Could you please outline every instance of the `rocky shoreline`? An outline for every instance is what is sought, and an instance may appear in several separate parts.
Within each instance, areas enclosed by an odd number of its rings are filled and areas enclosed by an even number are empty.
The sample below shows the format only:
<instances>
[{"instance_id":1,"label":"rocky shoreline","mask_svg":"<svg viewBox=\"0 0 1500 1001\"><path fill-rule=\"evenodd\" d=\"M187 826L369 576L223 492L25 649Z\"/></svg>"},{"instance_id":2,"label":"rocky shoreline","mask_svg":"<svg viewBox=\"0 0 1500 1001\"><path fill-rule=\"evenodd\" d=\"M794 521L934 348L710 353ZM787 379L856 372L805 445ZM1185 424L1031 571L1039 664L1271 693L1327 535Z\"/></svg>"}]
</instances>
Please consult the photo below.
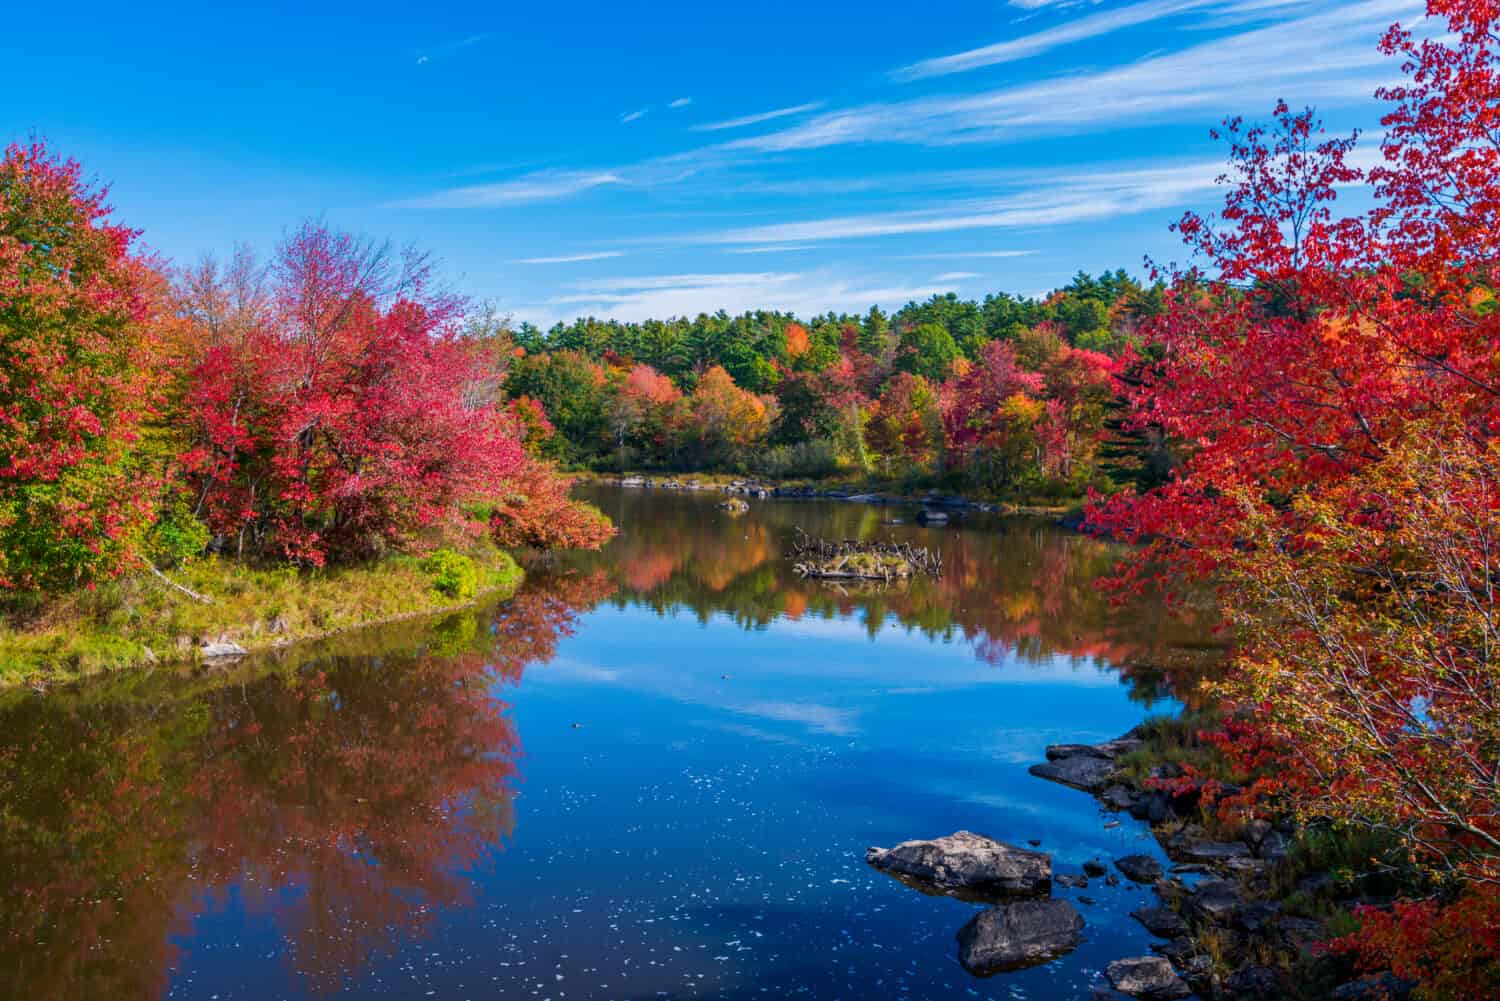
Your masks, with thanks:
<instances>
[{"instance_id":1,"label":"rocky shoreline","mask_svg":"<svg viewBox=\"0 0 1500 1001\"><path fill-rule=\"evenodd\" d=\"M1139 728L1106 743L1055 745L1045 748L1046 761L1030 767L1031 774L1090 793L1108 810L1123 812L1148 823L1170 867L1147 855L1126 856L1115 864L1132 881L1153 887L1161 906L1139 909L1131 914L1162 941L1151 946L1157 956L1125 959L1110 965L1106 975L1111 987L1096 990L1097 998L1179 998L1166 976L1169 972L1202 998L1247 1001L1320 996L1341 1001L1400 1000L1409 997L1415 985L1387 973L1344 980L1310 992L1307 974L1338 980L1343 971L1314 948L1330 936L1325 915L1367 901L1351 895L1324 872L1299 872L1291 853L1300 832L1292 821L1253 820L1231 835L1206 831L1197 790L1169 791L1182 770L1170 761L1153 764L1143 772L1124 766L1128 756L1147 748Z\"/></svg>"},{"instance_id":2,"label":"rocky shoreline","mask_svg":"<svg viewBox=\"0 0 1500 1001\"><path fill-rule=\"evenodd\" d=\"M757 499L817 499L890 506L920 507L917 521L930 524L940 524L965 512L1026 514L1058 517L1071 528L1080 521L1065 514L1066 508L991 503L933 490L916 495L835 487L823 488L805 484L792 485L749 479L736 479L725 482L668 476L627 475L598 477L597 482L622 488L715 492Z\"/></svg>"},{"instance_id":3,"label":"rocky shoreline","mask_svg":"<svg viewBox=\"0 0 1500 1001\"><path fill-rule=\"evenodd\" d=\"M1150 749L1139 728L1103 744L1054 744L1030 773L1093 794L1107 811L1125 812L1150 824L1168 864L1149 854L1129 854L1113 861L1088 860L1079 873L1054 873L1051 855L966 831L866 851L866 862L916 890L984 905L956 934L959 962L971 975L987 976L1049 962L1075 949L1087 923L1070 900L1052 897L1053 887L1087 888L1094 879L1111 888L1126 880L1153 889L1161 903L1130 912L1155 937L1151 955L1129 956L1110 962L1091 989L1097 1001L1168 1001L1195 996L1213 1001L1267 1001L1290 998L1328 998L1337 1001L1403 1001L1415 986L1388 973L1358 977L1337 959L1318 952L1315 946L1330 937L1327 919L1341 908L1368 901L1342 896L1330 874L1299 871L1293 852L1300 831L1290 822L1251 821L1231 837L1204 829L1197 791L1171 792L1161 787L1181 771L1170 761L1142 767Z\"/></svg>"}]
</instances>

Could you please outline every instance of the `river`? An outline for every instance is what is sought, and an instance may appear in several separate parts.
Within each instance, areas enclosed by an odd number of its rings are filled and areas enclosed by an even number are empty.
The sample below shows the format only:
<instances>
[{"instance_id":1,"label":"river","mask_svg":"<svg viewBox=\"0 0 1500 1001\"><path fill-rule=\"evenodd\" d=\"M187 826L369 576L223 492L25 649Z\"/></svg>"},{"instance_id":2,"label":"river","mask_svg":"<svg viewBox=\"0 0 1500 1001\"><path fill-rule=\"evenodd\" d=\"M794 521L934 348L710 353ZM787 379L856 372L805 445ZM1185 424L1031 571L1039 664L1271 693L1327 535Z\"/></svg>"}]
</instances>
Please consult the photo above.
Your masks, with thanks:
<instances>
[{"instance_id":1,"label":"river","mask_svg":"<svg viewBox=\"0 0 1500 1001\"><path fill-rule=\"evenodd\" d=\"M1110 739L1174 701L1218 655L1206 630L1145 598L1115 609L1094 587L1120 549L1037 521L978 516L942 528L910 525L910 510L825 501L758 501L740 518L716 510L717 495L599 489L582 491L615 519L621 534L602 552L536 560L516 597L432 622L373 630L212 670L119 674L44 695L11 691L0 706L0 997L29 999L237 998L776 999L1085 998L1108 960L1146 952L1152 938L1127 913L1154 897L1132 883L1053 891L1076 902L1087 923L1081 947L1048 965L979 980L958 966L954 937L977 905L919 893L865 866L865 847L968 829L1051 852L1056 872L1077 872L1084 860L1160 850L1142 823L1102 812L1092 797L1026 774L1048 743ZM783 553L797 528L831 537L898 537L943 550L945 576L888 587L842 587L797 579Z\"/></svg>"}]
</instances>

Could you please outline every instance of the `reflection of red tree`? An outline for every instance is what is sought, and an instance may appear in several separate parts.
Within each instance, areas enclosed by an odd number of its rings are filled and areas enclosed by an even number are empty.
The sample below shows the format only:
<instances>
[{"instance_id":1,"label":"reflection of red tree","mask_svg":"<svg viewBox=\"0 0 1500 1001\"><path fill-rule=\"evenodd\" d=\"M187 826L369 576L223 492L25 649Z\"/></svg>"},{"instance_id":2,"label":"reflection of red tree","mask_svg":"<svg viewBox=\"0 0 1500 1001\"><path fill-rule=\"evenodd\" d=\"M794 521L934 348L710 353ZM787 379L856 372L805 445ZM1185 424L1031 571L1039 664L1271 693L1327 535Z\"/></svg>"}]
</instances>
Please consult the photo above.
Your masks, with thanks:
<instances>
[{"instance_id":1,"label":"reflection of red tree","mask_svg":"<svg viewBox=\"0 0 1500 1001\"><path fill-rule=\"evenodd\" d=\"M518 679L526 664L551 657L579 611L596 605L613 587L598 574L539 579L494 613L488 629L457 629L467 646L459 651L358 657L331 655L245 685L182 693L183 679L128 680L119 692L81 692L14 703L0 715L0 995L38 999L160 996L177 957L169 936L188 933L187 916L234 890L246 907L273 915L301 972L315 989L333 991L357 972L373 950L421 931L433 912L466 901L465 870L499 848L512 829L511 795L518 739L504 703L493 698L495 678Z\"/></svg>"},{"instance_id":2,"label":"reflection of red tree","mask_svg":"<svg viewBox=\"0 0 1500 1001\"><path fill-rule=\"evenodd\" d=\"M1188 692L1204 670L1218 665L1222 652L1207 642L1207 623L1190 608L1170 615L1149 596L1115 607L1098 591L1095 581L1111 570L1121 549L1098 539L1055 531L1040 523L1013 522L1003 532L962 531L943 534L944 574L940 579L916 579L903 586L881 589L837 588L796 577L781 552L795 525L831 537L883 537L894 534L876 509L782 504L756 505L753 515L728 528L700 503L627 496L609 503L648 505L649 512L621 519L626 528L604 554L573 557L574 564L603 568L627 594L662 610L687 605L701 616L722 611L751 626L782 616L795 620L810 612L865 617L876 626L890 618L935 636L965 638L980 659L994 664L1062 657L1115 666L1140 664L1127 673L1143 694L1155 693L1168 678Z\"/></svg>"}]
</instances>

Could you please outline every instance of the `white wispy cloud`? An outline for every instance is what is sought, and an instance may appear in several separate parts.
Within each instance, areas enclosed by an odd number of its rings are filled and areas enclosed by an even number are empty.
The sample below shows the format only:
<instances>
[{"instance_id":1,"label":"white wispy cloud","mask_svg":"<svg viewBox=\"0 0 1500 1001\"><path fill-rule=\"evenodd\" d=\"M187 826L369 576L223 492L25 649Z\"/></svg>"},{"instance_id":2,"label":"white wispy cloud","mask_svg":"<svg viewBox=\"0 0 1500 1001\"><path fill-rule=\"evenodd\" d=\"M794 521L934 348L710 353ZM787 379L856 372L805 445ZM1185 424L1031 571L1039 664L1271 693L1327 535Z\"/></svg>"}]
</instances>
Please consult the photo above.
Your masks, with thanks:
<instances>
[{"instance_id":1,"label":"white wispy cloud","mask_svg":"<svg viewBox=\"0 0 1500 1001\"><path fill-rule=\"evenodd\" d=\"M956 272L949 272L935 276L932 281L941 283L946 282L958 282L982 277L981 273L958 271Z\"/></svg>"},{"instance_id":2,"label":"white wispy cloud","mask_svg":"<svg viewBox=\"0 0 1500 1001\"><path fill-rule=\"evenodd\" d=\"M439 60L480 44L492 37L487 32L468 36L435 46L420 53L415 60L418 65L423 65Z\"/></svg>"},{"instance_id":3,"label":"white wispy cloud","mask_svg":"<svg viewBox=\"0 0 1500 1001\"><path fill-rule=\"evenodd\" d=\"M823 106L825 102L811 102L727 120L693 126L693 131L718 131L743 127L817 110Z\"/></svg>"},{"instance_id":4,"label":"white wispy cloud","mask_svg":"<svg viewBox=\"0 0 1500 1001\"><path fill-rule=\"evenodd\" d=\"M1112 33L1122 29L1158 20L1214 4L1217 0L1146 0L1138 3L1108 10L1017 38L911 64L892 71L892 77L900 82L958 73L1028 58L1044 53L1060 46Z\"/></svg>"},{"instance_id":5,"label":"white wispy cloud","mask_svg":"<svg viewBox=\"0 0 1500 1001\"><path fill-rule=\"evenodd\" d=\"M816 249L813 245L793 245L783 244L777 245L725 248L725 252L735 254L753 254L798 252Z\"/></svg>"},{"instance_id":6,"label":"white wispy cloud","mask_svg":"<svg viewBox=\"0 0 1500 1001\"><path fill-rule=\"evenodd\" d=\"M986 251L966 251L899 255L896 259L911 260L986 259L1001 259L1025 257L1037 254L1036 250L1008 250Z\"/></svg>"},{"instance_id":7,"label":"white wispy cloud","mask_svg":"<svg viewBox=\"0 0 1500 1001\"><path fill-rule=\"evenodd\" d=\"M634 111L624 113L619 117L622 124L633 122L643 117L647 114L649 109L639 109Z\"/></svg>"},{"instance_id":8,"label":"white wispy cloud","mask_svg":"<svg viewBox=\"0 0 1500 1001\"><path fill-rule=\"evenodd\" d=\"M689 97L682 97L671 101L668 105L668 109L678 109L686 107L692 104L692 99Z\"/></svg>"},{"instance_id":9,"label":"white wispy cloud","mask_svg":"<svg viewBox=\"0 0 1500 1001\"><path fill-rule=\"evenodd\" d=\"M1232 110L1263 111L1268 94L1280 93L1293 103L1335 104L1369 98L1375 88L1396 78L1398 67L1377 51L1377 39L1394 19L1421 15L1415 0L1366 0L1360 3L1222 37L1175 52L1150 57L1122 66L978 92L868 105L826 112L788 129L723 143L720 149L778 153L858 143L884 142L938 145L996 141L1039 134L1109 128L1198 113L1216 118Z\"/></svg>"},{"instance_id":10,"label":"white wispy cloud","mask_svg":"<svg viewBox=\"0 0 1500 1001\"><path fill-rule=\"evenodd\" d=\"M391 207L429 209L483 208L529 203L566 197L599 187L625 183L620 174L608 171L546 171L529 174L519 178L492 183L458 187L391 203Z\"/></svg>"},{"instance_id":11,"label":"white wispy cloud","mask_svg":"<svg viewBox=\"0 0 1500 1001\"><path fill-rule=\"evenodd\" d=\"M683 238L689 243L762 245L823 241L989 229L1060 225L1102 219L1174 206L1212 191L1224 165L1218 160L1159 167L1107 169L1055 177L1050 181L997 198L959 201L923 210L839 216L721 230Z\"/></svg>"},{"instance_id":12,"label":"white wispy cloud","mask_svg":"<svg viewBox=\"0 0 1500 1001\"><path fill-rule=\"evenodd\" d=\"M876 277L841 274L826 269L812 272L746 272L652 275L599 279L570 283L568 293L529 306L517 305L516 314L544 325L582 315L608 315L625 321L691 315L723 309L733 313L762 308L785 310L808 316L830 309L863 311L873 304L893 307L954 289L952 283L937 281L911 285Z\"/></svg>"},{"instance_id":13,"label":"white wispy cloud","mask_svg":"<svg viewBox=\"0 0 1500 1001\"><path fill-rule=\"evenodd\" d=\"M600 251L559 256L512 259L507 263L529 265L545 265L584 262L617 258L624 256L624 251Z\"/></svg>"}]
</instances>

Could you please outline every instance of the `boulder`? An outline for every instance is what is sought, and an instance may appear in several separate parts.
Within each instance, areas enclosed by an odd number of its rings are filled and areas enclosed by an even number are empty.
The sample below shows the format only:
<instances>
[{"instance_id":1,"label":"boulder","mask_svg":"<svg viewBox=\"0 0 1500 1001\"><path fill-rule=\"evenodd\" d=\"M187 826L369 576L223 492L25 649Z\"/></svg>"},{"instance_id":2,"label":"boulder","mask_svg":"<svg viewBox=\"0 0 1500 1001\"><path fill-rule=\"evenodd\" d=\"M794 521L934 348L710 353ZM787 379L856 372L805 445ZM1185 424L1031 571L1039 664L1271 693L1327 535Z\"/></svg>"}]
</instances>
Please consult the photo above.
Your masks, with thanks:
<instances>
[{"instance_id":1,"label":"boulder","mask_svg":"<svg viewBox=\"0 0 1500 1001\"><path fill-rule=\"evenodd\" d=\"M240 645L221 636L218 640L206 642L198 649L200 657L206 660L213 659L225 659L242 657L247 655L248 651Z\"/></svg>"},{"instance_id":2,"label":"boulder","mask_svg":"<svg viewBox=\"0 0 1500 1001\"><path fill-rule=\"evenodd\" d=\"M1079 944L1084 920L1069 902L1055 899L1013 902L985 909L968 922L958 933L959 961L969 972L980 976L1037 965L1069 952Z\"/></svg>"},{"instance_id":3,"label":"boulder","mask_svg":"<svg viewBox=\"0 0 1500 1001\"><path fill-rule=\"evenodd\" d=\"M1246 860L1252 858L1250 847L1241 841L1227 842L1218 842L1178 836L1172 839L1167 846L1168 853L1175 860L1186 862L1196 862L1208 864L1227 864L1239 860Z\"/></svg>"},{"instance_id":4,"label":"boulder","mask_svg":"<svg viewBox=\"0 0 1500 1001\"><path fill-rule=\"evenodd\" d=\"M1163 868L1160 862L1148 855L1140 854L1131 854L1116 860L1115 865L1125 876L1135 882L1145 884L1153 884L1162 878Z\"/></svg>"},{"instance_id":5,"label":"boulder","mask_svg":"<svg viewBox=\"0 0 1500 1001\"><path fill-rule=\"evenodd\" d=\"M1252 965L1239 968L1228 975L1223 985L1227 994L1238 1001L1269 1001L1286 997L1289 992L1284 990L1279 972L1270 966Z\"/></svg>"},{"instance_id":6,"label":"boulder","mask_svg":"<svg viewBox=\"0 0 1500 1001\"><path fill-rule=\"evenodd\" d=\"M1137 920L1153 934L1161 938L1174 939L1185 934L1187 930L1186 923L1179 914L1167 907L1145 907L1131 912L1131 916Z\"/></svg>"},{"instance_id":7,"label":"boulder","mask_svg":"<svg viewBox=\"0 0 1500 1001\"><path fill-rule=\"evenodd\" d=\"M1142 956L1117 960L1110 963L1106 969L1106 976L1116 990L1131 996L1149 1001L1168 1001L1188 997L1192 992L1185 982L1178 977L1170 962L1160 956Z\"/></svg>"},{"instance_id":8,"label":"boulder","mask_svg":"<svg viewBox=\"0 0 1500 1001\"><path fill-rule=\"evenodd\" d=\"M1101 801L1111 808L1125 810L1130 810L1136 802L1137 797L1133 790L1121 784L1115 783L1106 788L1100 797Z\"/></svg>"},{"instance_id":9,"label":"boulder","mask_svg":"<svg viewBox=\"0 0 1500 1001\"><path fill-rule=\"evenodd\" d=\"M866 862L928 891L981 899L1047 894L1050 890L1052 878L1050 855L1017 847L966 831L960 831L948 836L931 840L911 840L889 849L874 847L867 849Z\"/></svg>"},{"instance_id":10,"label":"boulder","mask_svg":"<svg viewBox=\"0 0 1500 1001\"><path fill-rule=\"evenodd\" d=\"M1059 874L1053 877L1056 885L1066 888L1086 888L1089 884L1089 880L1087 876L1079 874Z\"/></svg>"},{"instance_id":11,"label":"boulder","mask_svg":"<svg viewBox=\"0 0 1500 1001\"><path fill-rule=\"evenodd\" d=\"M1207 880L1200 883L1188 903L1188 910L1194 916L1216 925L1226 925L1232 921L1236 912L1243 902L1237 888L1234 884L1221 880Z\"/></svg>"},{"instance_id":12,"label":"boulder","mask_svg":"<svg viewBox=\"0 0 1500 1001\"><path fill-rule=\"evenodd\" d=\"M1064 744L1050 745L1044 750L1048 760L1056 760L1083 755L1093 756L1113 760L1122 755L1138 749L1143 745L1143 741L1134 735L1133 731L1115 739L1098 744Z\"/></svg>"},{"instance_id":13,"label":"boulder","mask_svg":"<svg viewBox=\"0 0 1500 1001\"><path fill-rule=\"evenodd\" d=\"M1034 765L1029 768L1030 774L1089 792L1098 792L1110 785L1117 767L1108 759L1089 754L1077 754Z\"/></svg>"}]
</instances>

